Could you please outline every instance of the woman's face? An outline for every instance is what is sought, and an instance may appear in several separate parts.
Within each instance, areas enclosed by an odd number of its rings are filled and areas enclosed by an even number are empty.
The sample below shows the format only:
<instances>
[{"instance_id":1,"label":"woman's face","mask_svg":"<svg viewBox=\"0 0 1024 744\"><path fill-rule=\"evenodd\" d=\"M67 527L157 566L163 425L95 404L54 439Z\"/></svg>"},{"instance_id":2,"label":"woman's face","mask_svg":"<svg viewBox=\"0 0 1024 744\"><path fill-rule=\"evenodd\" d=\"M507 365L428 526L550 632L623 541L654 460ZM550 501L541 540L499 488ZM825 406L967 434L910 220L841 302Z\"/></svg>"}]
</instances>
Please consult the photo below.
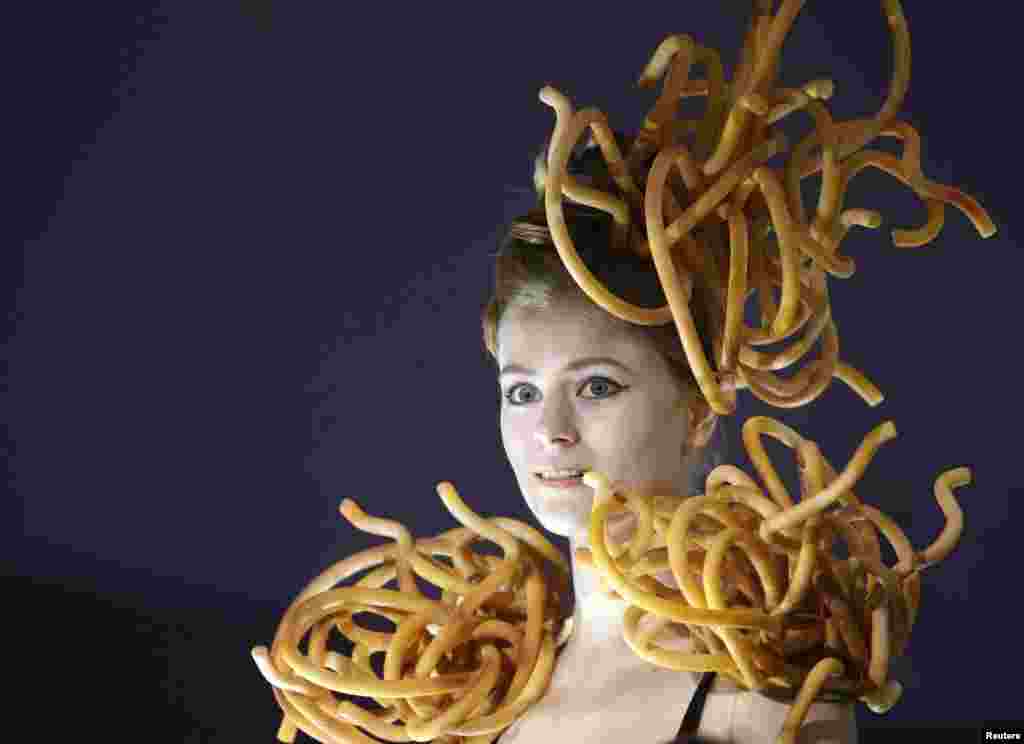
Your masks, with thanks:
<instances>
[{"instance_id":1,"label":"woman's face","mask_svg":"<svg viewBox=\"0 0 1024 744\"><path fill-rule=\"evenodd\" d=\"M650 485L673 488L682 496L688 479L683 456L691 447L689 405L693 393L683 387L652 343L628 324L581 300L570 300L545 311L512 306L505 311L498 329L499 386L501 391L500 427L505 451L529 508L546 530L570 538L588 527L594 493L577 478L573 487L553 487L537 477L539 472L557 469L594 469L620 485Z\"/></svg>"}]
</instances>

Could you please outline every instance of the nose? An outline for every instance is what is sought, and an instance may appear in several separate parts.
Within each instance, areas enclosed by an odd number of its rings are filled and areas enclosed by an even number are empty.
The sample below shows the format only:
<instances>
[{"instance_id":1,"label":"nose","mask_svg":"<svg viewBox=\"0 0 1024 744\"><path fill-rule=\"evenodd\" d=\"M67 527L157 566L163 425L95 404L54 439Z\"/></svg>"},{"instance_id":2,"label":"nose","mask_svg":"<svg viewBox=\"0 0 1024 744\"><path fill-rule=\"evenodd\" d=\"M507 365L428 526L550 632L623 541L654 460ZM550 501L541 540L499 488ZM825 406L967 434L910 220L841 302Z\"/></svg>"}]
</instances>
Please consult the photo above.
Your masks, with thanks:
<instances>
[{"instance_id":1,"label":"nose","mask_svg":"<svg viewBox=\"0 0 1024 744\"><path fill-rule=\"evenodd\" d=\"M560 396L550 395L542 403L542 409L535 433L536 440L542 447L561 446L570 446L578 443L580 437L574 418L571 404Z\"/></svg>"}]
</instances>

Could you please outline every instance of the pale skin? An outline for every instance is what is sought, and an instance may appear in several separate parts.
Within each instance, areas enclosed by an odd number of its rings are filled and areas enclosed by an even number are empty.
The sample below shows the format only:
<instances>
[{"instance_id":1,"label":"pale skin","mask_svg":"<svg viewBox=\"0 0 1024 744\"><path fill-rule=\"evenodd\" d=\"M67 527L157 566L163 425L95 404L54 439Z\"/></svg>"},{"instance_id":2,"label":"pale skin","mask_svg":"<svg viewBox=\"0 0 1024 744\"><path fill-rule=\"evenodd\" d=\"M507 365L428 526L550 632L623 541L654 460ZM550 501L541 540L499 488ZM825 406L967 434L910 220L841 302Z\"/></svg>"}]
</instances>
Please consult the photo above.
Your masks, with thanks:
<instances>
[{"instance_id":1,"label":"pale skin","mask_svg":"<svg viewBox=\"0 0 1024 744\"><path fill-rule=\"evenodd\" d=\"M672 741L697 682L697 675L659 668L636 656L622 638L624 601L602 594L594 570L576 562L575 548L590 546L587 533L594 494L586 485L553 489L535 476L538 471L564 467L599 470L617 485L669 488L681 496L688 495L689 473L717 424L705 401L678 379L653 344L630 325L581 299L562 300L549 309L508 307L498 327L500 426L505 451L527 505L544 529L570 539L576 631L560 656L547 694L501 737L498 744L546 744L550 742L665 744ZM698 735L712 742L767 744L775 741L789 706L719 683L706 702ZM857 741L853 706L817 703L810 707L799 740L802 744L852 744ZM620 515L609 534L613 541L628 539L635 522ZM585 367L570 366L587 358L604 360ZM665 646L685 649L690 641L682 638ZM676 587L670 571L658 579Z\"/></svg>"}]
</instances>

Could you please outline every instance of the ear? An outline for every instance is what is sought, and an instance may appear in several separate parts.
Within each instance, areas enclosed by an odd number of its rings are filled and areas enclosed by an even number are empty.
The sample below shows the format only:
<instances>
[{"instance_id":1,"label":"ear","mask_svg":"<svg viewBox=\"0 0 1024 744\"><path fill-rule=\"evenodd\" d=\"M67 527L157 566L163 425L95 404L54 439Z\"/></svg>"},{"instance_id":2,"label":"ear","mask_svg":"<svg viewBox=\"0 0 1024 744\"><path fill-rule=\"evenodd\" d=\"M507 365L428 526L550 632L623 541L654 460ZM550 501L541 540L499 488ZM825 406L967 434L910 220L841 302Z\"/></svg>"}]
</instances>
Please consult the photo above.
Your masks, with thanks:
<instances>
[{"instance_id":1,"label":"ear","mask_svg":"<svg viewBox=\"0 0 1024 744\"><path fill-rule=\"evenodd\" d=\"M700 449L708 444L717 424L718 417L701 395L694 395L689 407L690 428L687 438L687 443L691 449Z\"/></svg>"}]
</instances>

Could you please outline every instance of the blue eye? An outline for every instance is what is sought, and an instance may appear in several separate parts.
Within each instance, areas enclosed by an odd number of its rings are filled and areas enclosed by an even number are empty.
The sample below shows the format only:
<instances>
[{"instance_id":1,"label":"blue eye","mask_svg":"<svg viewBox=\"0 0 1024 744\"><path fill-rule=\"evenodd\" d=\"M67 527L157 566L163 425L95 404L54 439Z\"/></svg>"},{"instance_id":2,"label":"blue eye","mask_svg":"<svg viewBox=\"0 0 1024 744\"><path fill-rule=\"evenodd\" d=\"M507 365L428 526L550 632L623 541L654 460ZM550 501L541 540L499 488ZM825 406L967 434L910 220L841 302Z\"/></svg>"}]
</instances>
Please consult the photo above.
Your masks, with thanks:
<instances>
[{"instance_id":1,"label":"blue eye","mask_svg":"<svg viewBox=\"0 0 1024 744\"><path fill-rule=\"evenodd\" d=\"M606 390L606 394L597 394L596 398L603 398L612 397L623 389L622 386L610 379L602 377L595 377L589 379L583 386L584 389L595 384L602 387Z\"/></svg>"},{"instance_id":2,"label":"blue eye","mask_svg":"<svg viewBox=\"0 0 1024 744\"><path fill-rule=\"evenodd\" d=\"M589 399L603 399L612 397L625 389L621 384L604 377L592 377L587 380L580 389L581 392L589 387L596 394L582 397ZM516 392L522 388L531 389L531 394L537 395L536 387L527 383L519 383L514 385L504 394L504 398L512 405L523 405L533 401L516 397ZM593 386L597 385L596 392Z\"/></svg>"},{"instance_id":3,"label":"blue eye","mask_svg":"<svg viewBox=\"0 0 1024 744\"><path fill-rule=\"evenodd\" d=\"M512 386L504 395L505 399L512 405L521 405L531 401L516 400L515 395L516 391L524 387L528 387L532 388L534 386L524 383L519 383Z\"/></svg>"}]
</instances>

